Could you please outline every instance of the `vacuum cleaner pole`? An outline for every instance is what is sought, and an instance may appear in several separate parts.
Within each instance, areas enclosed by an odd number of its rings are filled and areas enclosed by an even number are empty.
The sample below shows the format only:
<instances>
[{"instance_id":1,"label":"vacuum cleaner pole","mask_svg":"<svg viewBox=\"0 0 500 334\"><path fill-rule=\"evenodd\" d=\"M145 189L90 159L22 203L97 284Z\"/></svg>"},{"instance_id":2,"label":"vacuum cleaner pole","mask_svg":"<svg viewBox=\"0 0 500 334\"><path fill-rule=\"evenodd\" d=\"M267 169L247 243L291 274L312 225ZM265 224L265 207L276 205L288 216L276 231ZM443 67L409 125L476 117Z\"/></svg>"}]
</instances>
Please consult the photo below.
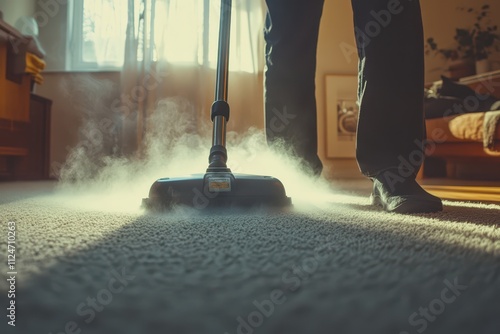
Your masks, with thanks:
<instances>
[{"instance_id":1,"label":"vacuum cleaner pole","mask_svg":"<svg viewBox=\"0 0 500 334\"><path fill-rule=\"evenodd\" d=\"M220 16L219 46L218 53L218 58L216 82L216 86L215 101L227 101L228 91L228 79L230 40L231 14L232 0L222 0Z\"/></svg>"},{"instance_id":2,"label":"vacuum cleaner pole","mask_svg":"<svg viewBox=\"0 0 500 334\"><path fill-rule=\"evenodd\" d=\"M213 129L212 146L209 157L209 166L207 171L229 171L226 164L227 160L226 139L226 126L229 119L230 109L227 102L228 90L228 85L230 38L231 16L232 0L221 0L219 37L218 52L218 58L216 76L215 101L212 106L211 113L211 117L213 124Z\"/></svg>"}]
</instances>

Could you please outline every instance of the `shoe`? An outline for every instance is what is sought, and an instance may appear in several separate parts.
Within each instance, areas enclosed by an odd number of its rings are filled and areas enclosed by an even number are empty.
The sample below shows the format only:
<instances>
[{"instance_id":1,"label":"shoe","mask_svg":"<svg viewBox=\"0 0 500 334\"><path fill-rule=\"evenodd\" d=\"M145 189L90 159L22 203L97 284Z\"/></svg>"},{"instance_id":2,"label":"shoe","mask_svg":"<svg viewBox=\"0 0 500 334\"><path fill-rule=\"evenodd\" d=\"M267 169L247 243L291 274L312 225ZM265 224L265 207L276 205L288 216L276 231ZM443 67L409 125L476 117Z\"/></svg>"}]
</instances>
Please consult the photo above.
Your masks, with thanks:
<instances>
[{"instance_id":1,"label":"shoe","mask_svg":"<svg viewBox=\"0 0 500 334\"><path fill-rule=\"evenodd\" d=\"M442 211L443 208L441 199L428 193L412 178L404 178L390 171L384 171L374 178L372 178L373 184L373 191L370 197L372 205L382 207L385 211L399 213L428 213Z\"/></svg>"}]
</instances>

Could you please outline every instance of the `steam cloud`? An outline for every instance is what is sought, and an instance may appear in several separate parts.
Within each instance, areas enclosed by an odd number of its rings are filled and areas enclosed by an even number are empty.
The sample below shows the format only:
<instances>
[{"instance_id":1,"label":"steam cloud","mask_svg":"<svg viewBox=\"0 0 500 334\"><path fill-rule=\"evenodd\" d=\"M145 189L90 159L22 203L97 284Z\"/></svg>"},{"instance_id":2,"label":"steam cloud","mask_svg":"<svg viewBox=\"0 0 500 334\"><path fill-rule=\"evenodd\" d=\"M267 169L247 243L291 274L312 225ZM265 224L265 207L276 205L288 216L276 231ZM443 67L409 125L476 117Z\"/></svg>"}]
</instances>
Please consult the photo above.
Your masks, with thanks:
<instances>
[{"instance_id":1,"label":"steam cloud","mask_svg":"<svg viewBox=\"0 0 500 334\"><path fill-rule=\"evenodd\" d=\"M97 85L84 79L83 86L93 86L93 89L78 92L83 96L83 101L77 101L84 116L83 125L80 130L81 141L76 147L72 148L60 173L60 192L69 204L87 208L122 212L139 211L142 198L147 197L151 184L157 179L163 177L204 173L208 165L208 154L210 149L212 125L209 120L200 122L192 104L181 98L168 98L160 100L154 113L147 119L145 136L141 155L124 156L119 154L120 136L120 129L115 126L116 116L105 101L108 96L105 92L114 89L104 84ZM252 128L244 134L227 132L228 164L233 173L239 173L274 176L282 181L289 196L295 204L301 201L316 201L319 197L323 200L331 193L327 182L308 177L301 171L299 162L283 152L279 153L268 148L263 130Z\"/></svg>"}]
</instances>

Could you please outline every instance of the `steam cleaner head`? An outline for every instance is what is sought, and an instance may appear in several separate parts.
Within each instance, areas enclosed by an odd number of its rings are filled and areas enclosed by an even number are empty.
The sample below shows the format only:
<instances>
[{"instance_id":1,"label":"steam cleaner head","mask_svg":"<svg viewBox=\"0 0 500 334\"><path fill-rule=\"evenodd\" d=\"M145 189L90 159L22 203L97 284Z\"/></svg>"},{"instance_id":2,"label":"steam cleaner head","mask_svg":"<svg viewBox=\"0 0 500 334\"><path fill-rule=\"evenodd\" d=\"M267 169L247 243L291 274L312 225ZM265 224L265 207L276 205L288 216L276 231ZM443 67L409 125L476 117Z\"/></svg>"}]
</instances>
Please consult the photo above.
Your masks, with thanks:
<instances>
[{"instance_id":1,"label":"steam cleaner head","mask_svg":"<svg viewBox=\"0 0 500 334\"><path fill-rule=\"evenodd\" d=\"M195 174L184 177L162 178L153 183L150 189L149 198L143 199L143 206L151 210L162 211L177 206L188 206L197 209L224 208L255 207L263 206L283 208L291 205L291 198L287 196L283 184L277 179L273 177L242 174L234 174L230 172L208 172L204 174Z\"/></svg>"}]
</instances>

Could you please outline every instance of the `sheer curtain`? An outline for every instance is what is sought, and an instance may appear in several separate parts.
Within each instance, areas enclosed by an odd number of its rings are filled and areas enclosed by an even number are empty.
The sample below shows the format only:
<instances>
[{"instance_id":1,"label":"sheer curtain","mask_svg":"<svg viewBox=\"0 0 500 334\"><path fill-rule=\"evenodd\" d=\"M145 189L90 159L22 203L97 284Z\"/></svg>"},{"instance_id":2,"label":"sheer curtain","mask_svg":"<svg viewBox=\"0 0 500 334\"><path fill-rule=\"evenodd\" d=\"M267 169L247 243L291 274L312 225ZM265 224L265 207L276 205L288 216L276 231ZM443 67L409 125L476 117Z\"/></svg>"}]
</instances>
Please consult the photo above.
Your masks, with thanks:
<instances>
[{"instance_id":1,"label":"sheer curtain","mask_svg":"<svg viewBox=\"0 0 500 334\"><path fill-rule=\"evenodd\" d=\"M203 125L210 120L210 107L214 97L215 72L219 26L220 1L210 0L128 0L129 6L124 65L121 78L121 103L118 109L122 115L122 148L124 155L143 151L144 139L152 125L148 120L158 108L159 101L169 99L178 105L178 112L187 113L193 125L193 131L203 132ZM242 132L251 127L263 127L262 101L263 38L264 6L260 0L233 0L232 17L229 86L229 101L231 108L231 119L228 125L228 130Z\"/></svg>"}]
</instances>

